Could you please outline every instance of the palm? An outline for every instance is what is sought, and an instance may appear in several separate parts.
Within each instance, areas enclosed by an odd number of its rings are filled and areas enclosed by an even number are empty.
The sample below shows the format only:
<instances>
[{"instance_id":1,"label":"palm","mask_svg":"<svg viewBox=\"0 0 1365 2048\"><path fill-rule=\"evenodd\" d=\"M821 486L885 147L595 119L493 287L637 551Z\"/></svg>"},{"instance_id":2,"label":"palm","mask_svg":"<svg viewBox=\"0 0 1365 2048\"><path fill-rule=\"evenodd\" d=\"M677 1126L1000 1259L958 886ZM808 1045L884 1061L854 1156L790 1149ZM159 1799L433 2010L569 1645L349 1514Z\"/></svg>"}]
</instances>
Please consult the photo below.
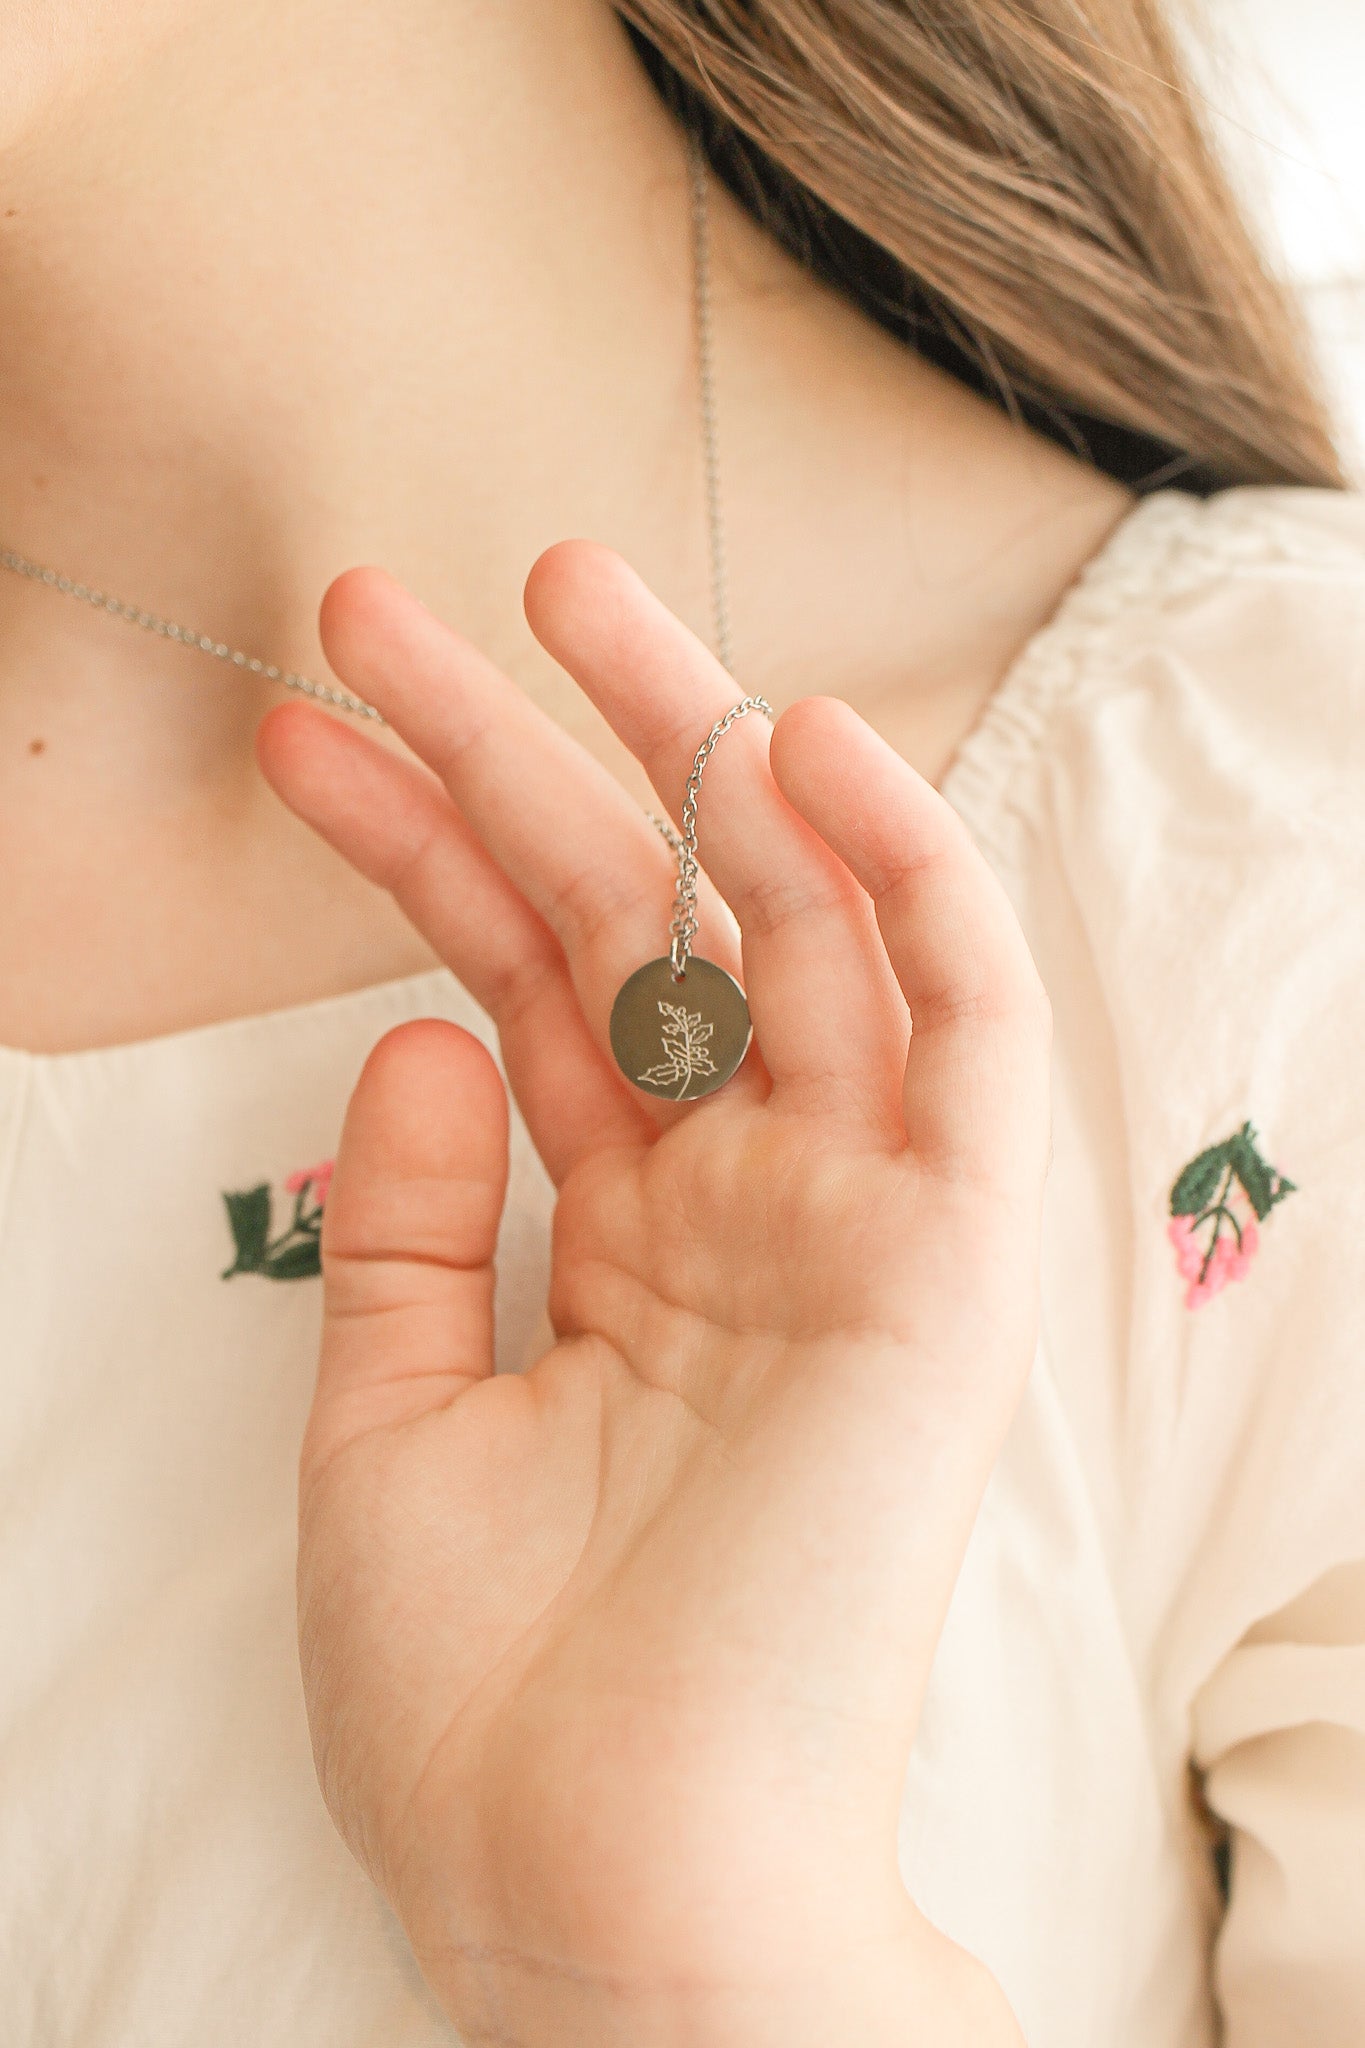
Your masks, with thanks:
<instances>
[{"instance_id":1,"label":"palm","mask_svg":"<svg viewBox=\"0 0 1365 2048\"><path fill-rule=\"evenodd\" d=\"M423 876L375 792L408 834L419 802L435 821L422 858L460 864L465 934L440 931L450 957L501 1022L504 1061L558 1188L550 1308L558 1341L524 1376L491 1376L491 1266L505 1173L505 1094L483 1049L450 1025L407 1026L377 1047L353 1101L325 1225L328 1333L303 1465L301 1608L305 1674L323 1785L344 1831L393 1898L437 1977L443 1943L517 1940L538 1953L620 1955L627 1919L634 1967L678 1957L679 1925L707 1897L706 1967L724 1966L726 1882L748 1898L744 1939L752 1943L754 1886L819 1852L830 1866L830 1784L851 1857L885 1826L961 1549L1031 1351L1046 1115L1043 1014L1025 951L992 881L940 803L881 750L876 771L947 847L873 905L832 852L877 863L839 824L824 744L775 743L784 784L826 845L765 785L823 955L826 991L794 1022L783 984L801 965L786 921L746 929L745 963L762 1051L720 1095L680 1113L633 1095L600 1052L609 997L633 960L602 962L602 945L639 946L590 909L591 858L576 877L541 872L553 834L509 835L494 773L460 748L446 774L463 816L392 756L362 763L355 738L312 731L309 748L329 747L330 834L376 873L388 864L429 927L457 875ZM603 869L630 843L646 878L660 873L649 831L599 789ZM923 932L918 959L888 959L957 860L965 872L944 933ZM450 755L432 732L430 676L406 735L435 760ZM533 809L537 769L523 729L507 742ZM975 987L945 986L964 928ZM487 952L498 944L535 956L530 983ZM730 684L703 671L696 728ZM561 739L544 733L547 783L562 780ZM600 1874L585 1935L581 1872ZM745 1844L718 1881L716 1842ZM862 763L861 809L876 812L868 762ZM884 838L907 826L888 798Z\"/></svg>"}]
</instances>

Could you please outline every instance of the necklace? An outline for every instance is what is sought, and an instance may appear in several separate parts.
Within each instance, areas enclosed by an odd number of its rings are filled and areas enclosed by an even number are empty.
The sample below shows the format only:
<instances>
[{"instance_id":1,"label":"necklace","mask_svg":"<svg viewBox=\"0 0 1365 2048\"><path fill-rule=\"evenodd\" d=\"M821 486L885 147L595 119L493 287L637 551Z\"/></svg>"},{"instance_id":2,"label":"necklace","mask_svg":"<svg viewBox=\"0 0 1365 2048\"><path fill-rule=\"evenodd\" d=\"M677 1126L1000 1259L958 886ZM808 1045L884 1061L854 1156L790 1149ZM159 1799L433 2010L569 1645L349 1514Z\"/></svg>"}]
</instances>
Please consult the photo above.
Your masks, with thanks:
<instances>
[{"instance_id":1,"label":"necklace","mask_svg":"<svg viewBox=\"0 0 1365 2048\"><path fill-rule=\"evenodd\" d=\"M694 316L698 362L698 389L714 647L725 668L733 667L720 474L711 297L710 232L707 161L699 143L689 133L687 147L690 189ZM354 716L381 724L385 722L377 709L352 692L248 655L213 636L180 624L27 558L18 550L0 544L0 568L66 595L138 628L285 687Z\"/></svg>"},{"instance_id":2,"label":"necklace","mask_svg":"<svg viewBox=\"0 0 1365 2048\"><path fill-rule=\"evenodd\" d=\"M681 1101L708 1095L730 1078L744 1058L753 1034L744 991L717 964L691 954L697 930L697 818L703 772L715 747L737 721L755 711L772 720L772 708L762 696L745 696L714 724L696 752L684 795L681 835L664 817L650 816L677 856L678 872L668 953L636 970L619 991L609 1024L612 1051L624 1076L645 1093ZM698 140L687 136L700 426L714 649L724 668L733 668L721 482L713 336L708 166ZM357 717L383 725L378 709L350 691L272 663L31 560L15 549L0 544L0 567L134 626Z\"/></svg>"},{"instance_id":3,"label":"necklace","mask_svg":"<svg viewBox=\"0 0 1365 2048\"><path fill-rule=\"evenodd\" d=\"M610 1017L609 1036L616 1063L627 1079L646 1093L678 1101L691 1100L714 1092L734 1074L748 1050L752 1029L746 998L739 984L717 964L691 954L697 930L697 816L703 772L717 744L739 720L755 710L772 721L773 709L765 698L756 694L739 700L714 724L696 752L684 793L681 836L662 817L652 817L678 856L678 873L668 953L639 967L619 989Z\"/></svg>"}]
</instances>

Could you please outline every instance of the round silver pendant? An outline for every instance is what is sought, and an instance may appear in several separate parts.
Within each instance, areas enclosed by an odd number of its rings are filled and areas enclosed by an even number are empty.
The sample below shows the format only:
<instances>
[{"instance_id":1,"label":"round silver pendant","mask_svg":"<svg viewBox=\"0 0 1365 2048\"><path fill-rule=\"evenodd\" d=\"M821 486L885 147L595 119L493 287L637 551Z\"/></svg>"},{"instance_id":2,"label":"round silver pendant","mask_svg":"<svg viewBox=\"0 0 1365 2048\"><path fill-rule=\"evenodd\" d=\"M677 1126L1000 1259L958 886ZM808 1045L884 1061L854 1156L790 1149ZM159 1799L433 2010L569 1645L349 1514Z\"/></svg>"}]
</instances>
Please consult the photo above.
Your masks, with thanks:
<instances>
[{"instance_id":1,"label":"round silver pendant","mask_svg":"<svg viewBox=\"0 0 1365 2048\"><path fill-rule=\"evenodd\" d=\"M681 981L674 981L668 956L649 961L628 978L616 997L610 1020L610 1043L620 1069L633 1084L654 1096L680 1101L699 1099L721 1087L739 1067L750 1043L752 1028L744 992L730 975L710 961L692 956Z\"/></svg>"}]
</instances>

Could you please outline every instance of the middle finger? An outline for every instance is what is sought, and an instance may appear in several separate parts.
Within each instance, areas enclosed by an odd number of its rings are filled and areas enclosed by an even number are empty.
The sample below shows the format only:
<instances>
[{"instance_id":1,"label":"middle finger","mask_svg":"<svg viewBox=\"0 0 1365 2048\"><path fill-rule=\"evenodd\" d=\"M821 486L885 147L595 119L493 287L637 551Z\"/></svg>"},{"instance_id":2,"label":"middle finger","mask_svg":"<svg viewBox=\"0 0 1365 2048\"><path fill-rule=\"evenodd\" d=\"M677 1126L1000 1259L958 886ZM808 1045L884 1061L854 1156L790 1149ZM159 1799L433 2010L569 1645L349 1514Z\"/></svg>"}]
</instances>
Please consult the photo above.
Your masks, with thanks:
<instances>
[{"instance_id":1,"label":"middle finger","mask_svg":"<svg viewBox=\"0 0 1365 2048\"><path fill-rule=\"evenodd\" d=\"M728 734L705 767L698 810L700 849L707 871L740 920L750 1008L763 1057L778 1094L804 1107L850 1114L901 1134L900 1096L910 1030L908 1011L890 966L870 899L837 856L784 799L768 769L766 721L751 715ZM527 614L539 640L571 674L645 770L677 819L697 749L743 691L730 674L615 553L587 543L568 542L551 549L537 562L527 586Z\"/></svg>"}]
</instances>

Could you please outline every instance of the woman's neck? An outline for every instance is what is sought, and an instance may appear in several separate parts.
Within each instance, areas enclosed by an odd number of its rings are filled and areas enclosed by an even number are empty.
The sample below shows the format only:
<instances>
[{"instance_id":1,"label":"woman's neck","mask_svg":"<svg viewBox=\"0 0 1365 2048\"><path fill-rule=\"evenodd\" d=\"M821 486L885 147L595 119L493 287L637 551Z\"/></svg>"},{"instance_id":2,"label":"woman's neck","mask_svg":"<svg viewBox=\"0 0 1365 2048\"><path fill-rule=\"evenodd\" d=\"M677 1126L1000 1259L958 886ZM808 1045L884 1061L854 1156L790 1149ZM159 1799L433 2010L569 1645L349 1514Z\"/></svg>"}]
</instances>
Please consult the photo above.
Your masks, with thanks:
<instances>
[{"instance_id":1,"label":"woman's neck","mask_svg":"<svg viewBox=\"0 0 1365 2048\"><path fill-rule=\"evenodd\" d=\"M316 603L335 572L379 560L479 643L643 796L643 777L523 624L520 586L542 546L576 531L616 544L680 615L705 633L709 611L685 151L603 0L106 0L80 15L78 51L8 33L0 155L0 536L28 555L285 666L321 671ZM817 688L849 697L926 773L936 777L1007 663L1123 509L1123 495L925 366L798 269L720 189L714 190L715 347L738 676L778 705ZM280 807L253 764L253 730L276 688L0 575L0 1041L57 1049L125 1040L376 981L430 959L395 911Z\"/></svg>"},{"instance_id":2,"label":"woman's neck","mask_svg":"<svg viewBox=\"0 0 1365 2048\"><path fill-rule=\"evenodd\" d=\"M516 659L521 578L540 547L572 530L628 539L683 605L704 597L691 343L685 165L678 141L608 13L593 0L394 0L382 10L263 2L189 12L123 71L112 61L8 150L0 169L0 526L23 551L292 665L318 659L312 618L324 583L350 561L382 558L498 653ZM147 647L100 647L118 669L146 667Z\"/></svg>"},{"instance_id":3,"label":"woman's neck","mask_svg":"<svg viewBox=\"0 0 1365 2048\"><path fill-rule=\"evenodd\" d=\"M355 560L381 560L571 721L585 719L531 643L518 604L523 574L544 544L576 531L618 544L673 607L705 631L708 617L685 154L604 0L393 0L380 11L327 0L157 0L128 27L134 46L82 50L62 88L0 147L0 533L28 555L291 667L319 666L315 605L330 576ZM801 274L719 193L716 211L720 398L741 671L781 697L818 685L876 702L890 692L978 689L1002 666L1121 508L1122 496L930 371ZM0 593L0 741L98 693L105 773L114 720L145 774L144 731L173 776L246 760L262 694L185 688L185 656L13 582Z\"/></svg>"}]
</instances>

